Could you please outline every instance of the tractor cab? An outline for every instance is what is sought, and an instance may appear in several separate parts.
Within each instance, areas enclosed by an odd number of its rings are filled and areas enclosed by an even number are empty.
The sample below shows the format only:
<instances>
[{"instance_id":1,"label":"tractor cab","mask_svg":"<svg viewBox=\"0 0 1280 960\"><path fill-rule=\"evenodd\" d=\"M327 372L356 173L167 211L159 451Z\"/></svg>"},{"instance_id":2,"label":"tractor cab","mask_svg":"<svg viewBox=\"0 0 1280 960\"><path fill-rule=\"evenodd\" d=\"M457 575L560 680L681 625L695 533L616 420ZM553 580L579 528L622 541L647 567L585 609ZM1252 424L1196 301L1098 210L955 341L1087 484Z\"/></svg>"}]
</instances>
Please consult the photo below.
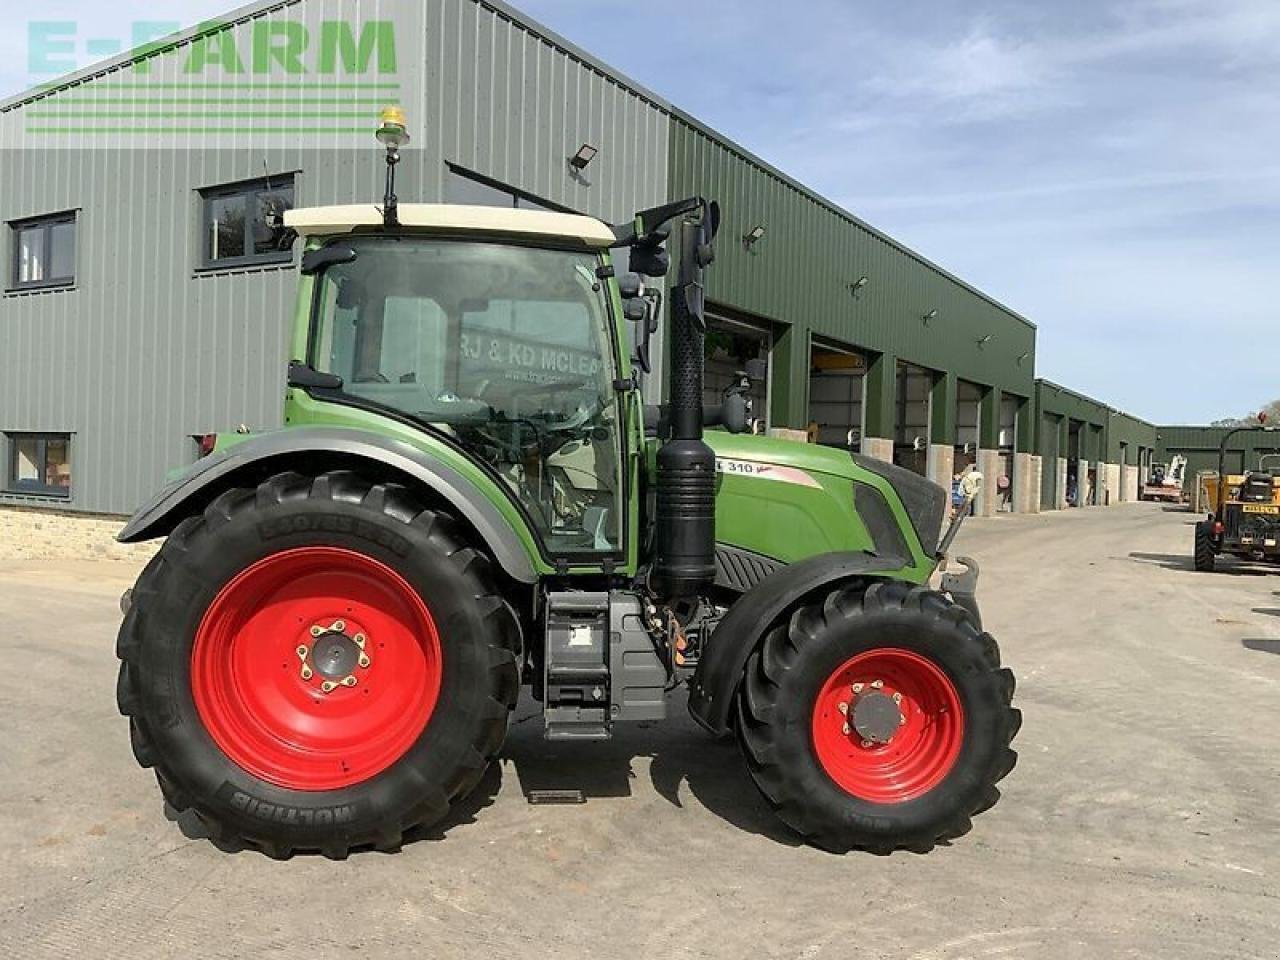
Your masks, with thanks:
<instances>
[{"instance_id":1,"label":"tractor cab","mask_svg":"<svg viewBox=\"0 0 1280 960\"><path fill-rule=\"evenodd\" d=\"M399 206L396 229L384 230L382 213L371 205L290 211L287 223L305 240L304 284L291 379L290 422L317 420L329 404L375 413L423 429L477 463L507 488L553 555L611 553L622 548L625 407L618 385L630 376L629 364L617 335L620 307L607 254L615 233L593 218L549 212L438 205Z\"/></svg>"}]
</instances>

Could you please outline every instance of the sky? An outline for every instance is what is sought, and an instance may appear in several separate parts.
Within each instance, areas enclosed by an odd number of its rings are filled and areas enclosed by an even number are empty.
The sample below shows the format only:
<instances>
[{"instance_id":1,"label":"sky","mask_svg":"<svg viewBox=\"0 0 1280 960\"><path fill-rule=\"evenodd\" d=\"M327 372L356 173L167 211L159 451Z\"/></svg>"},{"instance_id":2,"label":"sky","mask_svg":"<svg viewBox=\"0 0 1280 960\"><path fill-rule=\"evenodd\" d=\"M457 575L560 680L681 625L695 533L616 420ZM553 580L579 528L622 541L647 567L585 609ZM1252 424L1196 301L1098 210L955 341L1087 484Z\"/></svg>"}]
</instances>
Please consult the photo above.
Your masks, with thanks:
<instances>
[{"instance_id":1,"label":"sky","mask_svg":"<svg viewBox=\"0 0 1280 960\"><path fill-rule=\"evenodd\" d=\"M1258 359L1266 336L1280 334L1276 306L1280 261L1280 0L1075 0L1069 3L893 0L646 0L517 0L518 8L776 166L1035 322L1039 327L1037 373L1156 423L1194 423L1247 414L1280 396L1274 346ZM192 22L227 12L233 0L173 0L157 3L43 0L41 20L77 20L81 37L115 35L121 22L148 20ZM10 15L0 25L0 96L31 85L27 23ZM81 43L80 62L94 61Z\"/></svg>"}]
</instances>

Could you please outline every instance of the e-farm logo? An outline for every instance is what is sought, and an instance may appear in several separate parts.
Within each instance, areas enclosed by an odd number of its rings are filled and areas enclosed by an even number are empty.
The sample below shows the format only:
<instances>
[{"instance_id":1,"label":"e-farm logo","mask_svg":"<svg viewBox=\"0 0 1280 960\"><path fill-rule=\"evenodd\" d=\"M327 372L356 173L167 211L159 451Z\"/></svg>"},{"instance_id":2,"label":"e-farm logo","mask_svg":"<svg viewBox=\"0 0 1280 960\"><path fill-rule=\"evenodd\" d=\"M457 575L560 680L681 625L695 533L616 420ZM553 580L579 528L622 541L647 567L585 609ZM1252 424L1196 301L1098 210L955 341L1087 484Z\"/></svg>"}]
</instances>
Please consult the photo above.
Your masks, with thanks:
<instances>
[{"instance_id":1,"label":"e-farm logo","mask_svg":"<svg viewBox=\"0 0 1280 960\"><path fill-rule=\"evenodd\" d=\"M239 23L209 22L183 34L174 25L152 21L133 23L128 67L68 88L50 81L52 94L25 107L26 133L47 138L83 140L86 135L118 135L152 146L167 137L203 138L244 134L276 137L368 135L375 128L379 108L400 103L396 23L390 20L326 20L310 24L292 20L262 18ZM61 76L75 70L78 56L99 57L122 53L126 43L108 38L79 39L81 31L70 21L42 21L29 24L31 74Z\"/></svg>"}]
</instances>

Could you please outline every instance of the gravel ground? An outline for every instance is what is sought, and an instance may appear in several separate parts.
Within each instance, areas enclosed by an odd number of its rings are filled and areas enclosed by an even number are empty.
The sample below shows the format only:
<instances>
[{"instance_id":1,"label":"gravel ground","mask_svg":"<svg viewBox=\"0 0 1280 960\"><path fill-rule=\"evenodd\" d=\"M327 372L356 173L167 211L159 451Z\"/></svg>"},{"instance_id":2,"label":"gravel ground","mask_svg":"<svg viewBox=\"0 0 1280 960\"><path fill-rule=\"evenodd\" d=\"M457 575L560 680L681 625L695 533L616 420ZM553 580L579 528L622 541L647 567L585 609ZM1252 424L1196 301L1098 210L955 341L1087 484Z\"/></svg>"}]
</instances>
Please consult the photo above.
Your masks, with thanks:
<instances>
[{"instance_id":1,"label":"gravel ground","mask_svg":"<svg viewBox=\"0 0 1280 960\"><path fill-rule=\"evenodd\" d=\"M676 702L668 724L627 728L609 744L547 747L535 711L523 703L499 764L456 820L397 855L365 854L339 864L308 856L280 864L252 852L229 855L183 835L164 816L152 776L136 767L114 705L117 596L137 572L136 563L12 562L0 570L0 730L0 954L28 958L403 956L844 958L1275 958L1280 950L1280 817L1274 800L1280 784L1280 576L1240 567L1211 576L1190 572L1191 516L1146 504L973 522L960 544L983 563L980 597L987 623L1019 677L1020 760L997 807L977 819L973 833L928 855L832 856L798 844L756 795L733 746L706 739ZM583 806L530 806L525 790L582 787Z\"/></svg>"}]
</instances>

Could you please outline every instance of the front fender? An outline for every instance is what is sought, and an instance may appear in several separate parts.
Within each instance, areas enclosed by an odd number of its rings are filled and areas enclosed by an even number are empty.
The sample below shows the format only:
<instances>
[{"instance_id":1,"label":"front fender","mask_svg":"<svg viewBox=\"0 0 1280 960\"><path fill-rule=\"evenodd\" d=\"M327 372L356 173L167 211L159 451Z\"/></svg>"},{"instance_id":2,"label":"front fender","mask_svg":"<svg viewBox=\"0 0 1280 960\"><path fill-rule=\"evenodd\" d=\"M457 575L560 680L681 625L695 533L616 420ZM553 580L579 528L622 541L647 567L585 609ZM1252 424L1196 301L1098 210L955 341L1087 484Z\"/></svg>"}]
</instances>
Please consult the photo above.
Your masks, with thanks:
<instances>
[{"instance_id":1,"label":"front fender","mask_svg":"<svg viewBox=\"0 0 1280 960\"><path fill-rule=\"evenodd\" d=\"M835 552L817 555L774 572L755 585L729 609L706 643L691 683L688 705L694 719L713 734L721 736L728 732L733 699L743 675L747 661L765 633L790 609L803 600L840 583L860 577L890 576L903 577L902 559L863 552Z\"/></svg>"},{"instance_id":2,"label":"front fender","mask_svg":"<svg viewBox=\"0 0 1280 960\"><path fill-rule=\"evenodd\" d=\"M134 543L167 535L183 518L199 511L226 488L267 471L296 469L299 459L358 469L361 462L430 488L449 503L476 530L503 571L519 582L534 583L537 577L528 551L497 508L473 483L454 468L401 441L358 430L333 427L296 427L256 436L198 462L190 472L164 488L133 515L116 539L123 543Z\"/></svg>"}]
</instances>

